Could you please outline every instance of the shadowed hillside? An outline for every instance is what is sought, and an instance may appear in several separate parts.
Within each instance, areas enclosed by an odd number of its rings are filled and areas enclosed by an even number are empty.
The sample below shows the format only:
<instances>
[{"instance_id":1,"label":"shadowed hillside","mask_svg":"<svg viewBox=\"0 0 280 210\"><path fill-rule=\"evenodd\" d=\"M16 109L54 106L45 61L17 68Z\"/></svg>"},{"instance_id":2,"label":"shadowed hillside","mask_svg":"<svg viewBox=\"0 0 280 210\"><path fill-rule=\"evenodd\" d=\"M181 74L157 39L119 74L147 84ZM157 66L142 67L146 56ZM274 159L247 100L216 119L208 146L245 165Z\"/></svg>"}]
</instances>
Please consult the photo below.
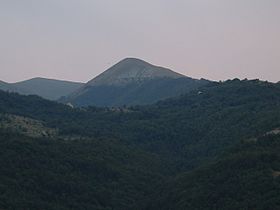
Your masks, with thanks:
<instances>
[{"instance_id":1,"label":"shadowed hillside","mask_svg":"<svg viewBox=\"0 0 280 210\"><path fill-rule=\"evenodd\" d=\"M90 81L81 88L67 97L61 99L62 102L67 103L69 102L76 106L86 106L90 105L99 106L106 106L113 107L127 105L136 105L151 104L167 98L182 95L209 82L205 80L198 80L190 78L165 68L152 65L144 61L133 58L128 58L121 61L110 68Z\"/></svg>"},{"instance_id":2,"label":"shadowed hillside","mask_svg":"<svg viewBox=\"0 0 280 210\"><path fill-rule=\"evenodd\" d=\"M32 137L13 126L13 121L1 126L0 149L1 158L0 201L0 207L4 209L115 209L119 210L142 209L251 209L267 210L268 205L279 208L278 158L277 150L279 137L275 136L280 126L280 85L256 80L235 80L218 83L211 83L198 89L176 98L165 100L153 105L121 108L73 108L35 96L24 96L13 93L0 92L0 114L15 116L22 122L25 118L38 134L41 128L55 130L51 137Z\"/></svg>"}]
</instances>

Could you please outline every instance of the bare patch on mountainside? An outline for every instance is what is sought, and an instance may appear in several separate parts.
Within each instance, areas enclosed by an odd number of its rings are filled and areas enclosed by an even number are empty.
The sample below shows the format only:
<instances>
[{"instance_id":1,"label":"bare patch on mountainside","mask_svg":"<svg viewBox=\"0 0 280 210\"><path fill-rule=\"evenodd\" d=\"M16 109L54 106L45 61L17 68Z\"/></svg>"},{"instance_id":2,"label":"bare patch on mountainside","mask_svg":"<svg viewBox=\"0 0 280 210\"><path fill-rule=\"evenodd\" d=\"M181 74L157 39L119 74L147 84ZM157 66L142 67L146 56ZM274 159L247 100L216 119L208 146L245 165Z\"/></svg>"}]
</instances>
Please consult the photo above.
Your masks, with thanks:
<instances>
[{"instance_id":1,"label":"bare patch on mountainside","mask_svg":"<svg viewBox=\"0 0 280 210\"><path fill-rule=\"evenodd\" d=\"M266 133L266 135L276 135L280 134L280 128L277 128L273 130Z\"/></svg>"},{"instance_id":2,"label":"bare patch on mountainside","mask_svg":"<svg viewBox=\"0 0 280 210\"><path fill-rule=\"evenodd\" d=\"M272 174L273 177L276 178L280 176L280 171L273 171Z\"/></svg>"},{"instance_id":3,"label":"bare patch on mountainside","mask_svg":"<svg viewBox=\"0 0 280 210\"><path fill-rule=\"evenodd\" d=\"M18 132L31 137L52 137L56 135L57 135L58 131L55 129L47 127L43 124L43 122L29 118L16 115L6 114L1 114L0 117L0 129L2 129L14 132Z\"/></svg>"}]
</instances>

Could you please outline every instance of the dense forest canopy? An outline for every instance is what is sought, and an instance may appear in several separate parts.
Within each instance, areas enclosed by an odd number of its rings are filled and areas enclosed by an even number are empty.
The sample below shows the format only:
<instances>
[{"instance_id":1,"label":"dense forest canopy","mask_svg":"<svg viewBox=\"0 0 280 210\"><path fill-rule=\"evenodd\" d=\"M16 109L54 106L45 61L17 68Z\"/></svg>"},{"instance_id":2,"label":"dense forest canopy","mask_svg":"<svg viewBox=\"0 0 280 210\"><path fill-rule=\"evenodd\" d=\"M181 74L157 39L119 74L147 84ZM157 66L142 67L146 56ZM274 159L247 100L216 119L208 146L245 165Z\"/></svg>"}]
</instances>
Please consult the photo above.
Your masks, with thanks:
<instances>
[{"instance_id":1,"label":"dense forest canopy","mask_svg":"<svg viewBox=\"0 0 280 210\"><path fill-rule=\"evenodd\" d=\"M100 108L94 107L74 108L34 96L23 96L13 93L0 92L0 151L0 171L0 208L7 209L114 209L120 210L129 209L248 209L266 209L269 205L275 209L280 208L279 200L279 157L277 153L279 138L277 131L280 126L280 85L256 80L241 80L236 79L223 82L213 82L176 98L165 100L152 105L114 108Z\"/></svg>"}]
</instances>

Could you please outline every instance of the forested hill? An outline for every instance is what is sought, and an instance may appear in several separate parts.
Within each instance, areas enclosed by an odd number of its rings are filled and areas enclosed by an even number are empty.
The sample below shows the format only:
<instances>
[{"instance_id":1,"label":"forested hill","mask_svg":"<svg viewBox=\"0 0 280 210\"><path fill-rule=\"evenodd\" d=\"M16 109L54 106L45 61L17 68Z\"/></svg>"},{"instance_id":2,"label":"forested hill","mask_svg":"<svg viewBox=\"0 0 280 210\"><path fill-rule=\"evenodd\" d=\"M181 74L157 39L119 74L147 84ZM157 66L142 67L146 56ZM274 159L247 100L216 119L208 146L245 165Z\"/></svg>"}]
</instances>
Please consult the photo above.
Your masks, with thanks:
<instances>
[{"instance_id":1,"label":"forested hill","mask_svg":"<svg viewBox=\"0 0 280 210\"><path fill-rule=\"evenodd\" d=\"M280 209L280 156L279 152L280 148L280 136L272 133L255 139L245 140L228 151L212 163L187 173L181 174L170 182L159 189L157 194L153 198L148 209L154 210L155 209L168 210L172 209L177 210L184 210L188 209L193 210L209 210L224 209L229 210L244 209L248 210L252 209L259 210L271 209L275 210Z\"/></svg>"},{"instance_id":2,"label":"forested hill","mask_svg":"<svg viewBox=\"0 0 280 210\"><path fill-rule=\"evenodd\" d=\"M76 109L54 102L48 101L36 96L23 96L12 93L0 92L1 166L0 192L5 192L0 199L0 208L9 209L80 209L144 209L150 205L152 199L158 201L156 209L160 209L161 205L169 206L163 202L161 197L153 197L157 192L164 191L170 203L169 210L174 205L174 209L206 209L198 205L195 201L202 198L207 200L209 189L224 189L230 185L224 185L223 181L211 181L213 188L204 185L208 178L201 180L194 179L195 187L199 189L199 193L194 193L192 198L181 196L182 190L189 185L189 177L193 178L193 175L184 175L190 173L199 174L202 166L213 171L212 177L218 177L219 170L210 169L215 166L215 161L225 157L224 153L244 140L255 139L262 136L266 133L280 127L280 85L256 80L235 80L218 83L211 83L187 94L179 97L163 101L153 105L116 108L112 109L91 107L84 109ZM226 196L234 201L232 205L242 209L250 209L252 201L241 201L235 197L244 195L235 193ZM252 189L250 185L240 184L240 190L254 193L264 186L258 185ZM169 181L182 174L182 188L177 188L181 181ZM209 209L222 209L213 205L214 197L208 201ZM232 174L244 173L237 167L232 169ZM244 147L240 147L240 155L245 157ZM264 188L268 193L275 193L272 188ZM274 199L270 202L276 207L278 200ZM190 199L194 201L191 206L185 205ZM230 155L228 164L235 164ZM263 146L259 145L256 154L260 151ZM278 171L277 167L273 165L273 170ZM220 205L229 205L220 201ZM173 197L169 193L176 192ZM258 209L266 209L264 205ZM158 187L167 185L164 189ZM259 170L254 168L254 173ZM245 182L249 177L244 177ZM238 182L242 183L242 177Z\"/></svg>"},{"instance_id":3,"label":"forested hill","mask_svg":"<svg viewBox=\"0 0 280 210\"><path fill-rule=\"evenodd\" d=\"M280 89L279 84L268 83L256 80L252 81L246 81L232 80L222 83L212 83L207 86L175 99L166 100L154 105L118 109L96 108L92 107L87 109L75 109L53 102L47 101L35 96L26 97L13 94L2 93L0 108L1 112L5 112L13 114L26 116L38 120L43 120L48 126L59 129L59 135L71 135L93 137L112 137L120 139L124 142L158 153L164 153L173 154L184 156L185 160L189 160L190 168L196 162L215 155L221 151L226 147L231 145L243 138L249 138L253 136L257 136L280 125Z\"/></svg>"}]
</instances>

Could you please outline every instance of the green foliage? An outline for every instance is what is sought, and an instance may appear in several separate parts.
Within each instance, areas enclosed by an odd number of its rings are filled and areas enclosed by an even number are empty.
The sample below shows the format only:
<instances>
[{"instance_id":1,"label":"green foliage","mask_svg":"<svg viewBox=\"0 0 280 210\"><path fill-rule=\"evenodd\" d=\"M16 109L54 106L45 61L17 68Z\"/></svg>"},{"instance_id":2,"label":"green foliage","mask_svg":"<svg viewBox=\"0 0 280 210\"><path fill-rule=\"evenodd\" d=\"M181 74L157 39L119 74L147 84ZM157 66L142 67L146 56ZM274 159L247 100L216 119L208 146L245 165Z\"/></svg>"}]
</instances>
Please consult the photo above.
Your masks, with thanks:
<instances>
[{"instance_id":1,"label":"green foliage","mask_svg":"<svg viewBox=\"0 0 280 210\"><path fill-rule=\"evenodd\" d=\"M154 196L159 200L151 202L149 209L158 209L167 210L171 209L182 210L202 210L207 209L212 210L225 209L229 210L242 209L247 210L254 209L258 210L275 209L280 209L280 201L279 197L280 193L280 156L279 152L280 146L280 136L270 136L261 137L255 142L245 142L235 147L218 159L213 163L190 172L179 176L167 185L165 189L162 189L161 194Z\"/></svg>"},{"instance_id":2,"label":"green foliage","mask_svg":"<svg viewBox=\"0 0 280 210\"><path fill-rule=\"evenodd\" d=\"M54 129L58 132L52 139L32 138L1 130L0 145L0 208L9 209L115 209L119 210L144 209L147 203L151 209L267 209L268 205L279 207L277 196L279 179L274 177L280 169L277 164L279 158L275 151L279 148L276 140L260 140L254 143L254 139L280 126L280 85L258 81L247 81L233 80L222 83L212 83L179 97L159 102L155 105L113 108L100 108L92 107L75 109L55 102L48 101L36 96L23 96L12 93L0 92L0 113L26 117L42 122L46 127ZM266 195L262 200L261 194Z\"/></svg>"},{"instance_id":3,"label":"green foliage","mask_svg":"<svg viewBox=\"0 0 280 210\"><path fill-rule=\"evenodd\" d=\"M0 157L0 208L3 209L139 209L141 206L141 201L145 199L145 195L150 194L154 185L162 180L162 176L159 172L164 171L163 166L159 164L157 157L119 144L113 140L100 139L96 140L95 139L67 141L60 139L55 140L41 139L35 139L14 134L1 132L0 141L0 146L1 150ZM138 205L135 204L139 201Z\"/></svg>"}]
</instances>

